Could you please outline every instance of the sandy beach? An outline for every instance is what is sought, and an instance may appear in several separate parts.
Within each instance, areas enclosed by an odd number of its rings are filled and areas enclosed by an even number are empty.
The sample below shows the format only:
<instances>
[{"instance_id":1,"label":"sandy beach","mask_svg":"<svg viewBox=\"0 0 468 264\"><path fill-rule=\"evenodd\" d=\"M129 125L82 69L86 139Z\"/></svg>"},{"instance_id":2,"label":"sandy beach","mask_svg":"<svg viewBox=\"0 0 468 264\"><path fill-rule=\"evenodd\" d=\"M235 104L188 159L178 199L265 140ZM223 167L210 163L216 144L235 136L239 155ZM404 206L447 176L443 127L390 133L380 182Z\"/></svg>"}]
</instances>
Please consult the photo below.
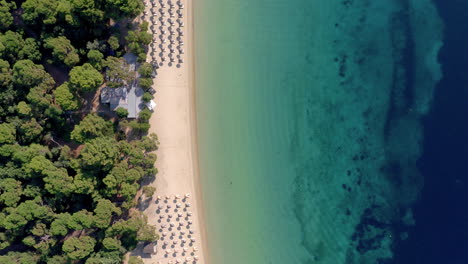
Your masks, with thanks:
<instances>
[{"instance_id":1,"label":"sandy beach","mask_svg":"<svg viewBox=\"0 0 468 264\"><path fill-rule=\"evenodd\" d=\"M205 227L203 219L203 206L199 177L197 147L197 137L194 83L193 24L193 7L191 1L181 1L184 5L183 11L185 15L182 19L184 23L182 40L185 42L184 63L169 66L167 62L163 62L157 72L153 88L157 91L154 97L157 105L150 121L151 126L150 133L155 133L159 136L160 146L156 153L158 157L155 165L159 171L155 181L151 183L157 190L149 206L143 211L148 217L149 223L156 226L161 238L157 244L157 253L150 256L146 255L142 258L146 264L156 264L179 263L176 261L207 264L206 252L207 248L206 243ZM188 194L189 198L184 197Z\"/></svg>"}]
</instances>

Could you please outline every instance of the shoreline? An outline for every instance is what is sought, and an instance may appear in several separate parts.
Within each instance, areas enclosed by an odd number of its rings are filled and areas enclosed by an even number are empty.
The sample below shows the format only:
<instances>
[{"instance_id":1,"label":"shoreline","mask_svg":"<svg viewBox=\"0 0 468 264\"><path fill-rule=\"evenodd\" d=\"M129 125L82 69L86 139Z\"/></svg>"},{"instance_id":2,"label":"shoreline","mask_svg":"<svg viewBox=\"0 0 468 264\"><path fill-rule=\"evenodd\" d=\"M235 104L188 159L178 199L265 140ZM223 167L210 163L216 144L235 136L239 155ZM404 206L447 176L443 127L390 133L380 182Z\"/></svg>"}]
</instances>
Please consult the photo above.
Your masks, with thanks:
<instances>
[{"instance_id":1,"label":"shoreline","mask_svg":"<svg viewBox=\"0 0 468 264\"><path fill-rule=\"evenodd\" d=\"M133 251L132 255L141 256L145 264L166 264L177 259L198 256L196 263L209 263L207 256L208 251L201 181L199 171L197 117L196 109L194 35L194 3L189 0L185 2L186 15L183 20L187 26L182 29L186 32L183 40L187 43L185 56L186 62L178 66L165 64L158 69L153 88L157 91L154 100L157 105L150 121L150 128L149 133L157 133L160 142L159 149L155 152L158 158L154 166L159 170L155 180L148 185L156 187L156 191L151 200L142 211L147 215L149 224L156 226L157 230L161 237L156 246L157 250L156 254L142 254L141 248ZM168 229L164 226L170 223L178 224L183 218L193 221L190 228L196 232L188 236L189 224L187 226L186 235L181 233L186 229L179 227ZM175 246L168 247L164 246L163 242L175 242L180 238L180 242ZM191 194L191 198L179 200L174 197L179 195L183 198L185 194ZM178 211L175 206L179 203L185 204L192 203L189 207L182 206ZM171 209L165 209L160 210L159 206L165 206L171 204ZM189 240L195 238L194 242L182 242L182 238ZM188 215L180 219L176 216L180 213ZM189 249L186 254L182 253L182 247ZM160 220L161 215L165 215L164 221ZM173 249L171 253L167 254L167 249ZM162 237L162 233L167 233L166 237ZM168 215L176 215L170 219ZM173 232L177 232L175 237Z\"/></svg>"},{"instance_id":2,"label":"shoreline","mask_svg":"<svg viewBox=\"0 0 468 264\"><path fill-rule=\"evenodd\" d=\"M197 99L196 92L196 79L195 62L196 58L195 51L195 11L193 2L189 0L187 4L188 15L190 30L188 30L190 43L189 48L190 57L189 66L190 69L189 74L189 88L190 94L189 98L191 98L190 103L191 113L190 117L192 156L192 163L194 174L193 180L194 182L196 200L198 201L197 209L198 211L198 220L200 224L201 248L202 252L204 252L203 257L203 263L207 264L211 264L209 251L207 231L205 217L205 206L203 198L203 193L200 170L198 134L197 106L196 99Z\"/></svg>"}]
</instances>

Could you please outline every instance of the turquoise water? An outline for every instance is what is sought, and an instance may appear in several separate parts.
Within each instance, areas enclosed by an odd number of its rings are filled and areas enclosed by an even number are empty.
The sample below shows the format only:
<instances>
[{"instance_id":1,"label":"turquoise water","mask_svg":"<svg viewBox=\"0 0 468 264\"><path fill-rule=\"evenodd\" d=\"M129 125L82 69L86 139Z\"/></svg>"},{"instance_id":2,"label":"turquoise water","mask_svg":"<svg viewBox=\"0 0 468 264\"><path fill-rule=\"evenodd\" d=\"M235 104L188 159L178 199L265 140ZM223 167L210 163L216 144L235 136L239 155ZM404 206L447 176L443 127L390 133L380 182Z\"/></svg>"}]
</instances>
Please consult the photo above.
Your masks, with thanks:
<instances>
[{"instance_id":1,"label":"turquoise water","mask_svg":"<svg viewBox=\"0 0 468 264\"><path fill-rule=\"evenodd\" d=\"M393 258L392 246L395 240L406 236L392 228L395 222L412 225L411 208L423 183L416 168L416 162L421 152L421 118L430 107L434 86L441 77L437 56L441 44L442 24L430 0L347 0L255 0L202 0L195 3L197 113L198 117L200 164L208 232L208 241L212 263L228 264L235 263L331 263L375 263L379 260Z\"/></svg>"}]
</instances>

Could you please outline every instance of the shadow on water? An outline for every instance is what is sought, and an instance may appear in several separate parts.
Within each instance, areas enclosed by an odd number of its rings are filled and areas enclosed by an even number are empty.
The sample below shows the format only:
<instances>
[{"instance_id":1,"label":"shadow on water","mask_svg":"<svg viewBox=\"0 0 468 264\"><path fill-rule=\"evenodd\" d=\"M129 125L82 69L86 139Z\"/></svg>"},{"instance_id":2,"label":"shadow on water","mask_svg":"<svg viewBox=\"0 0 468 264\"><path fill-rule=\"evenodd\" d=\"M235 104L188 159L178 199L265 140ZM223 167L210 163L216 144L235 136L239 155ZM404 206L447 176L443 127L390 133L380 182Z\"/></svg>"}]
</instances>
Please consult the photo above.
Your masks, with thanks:
<instances>
[{"instance_id":1,"label":"shadow on water","mask_svg":"<svg viewBox=\"0 0 468 264\"><path fill-rule=\"evenodd\" d=\"M440 51L439 60L442 64L444 75L436 90L432 109L429 115L424 119L424 152L418 164L423 175L425 183L421 198L415 207L414 214L416 224L409 232L409 238L399 243L396 253L395 264L444 263L451 264L468 263L468 115L468 23L466 16L468 9L468 1L462 0L434 0L445 23L444 47Z\"/></svg>"}]
</instances>

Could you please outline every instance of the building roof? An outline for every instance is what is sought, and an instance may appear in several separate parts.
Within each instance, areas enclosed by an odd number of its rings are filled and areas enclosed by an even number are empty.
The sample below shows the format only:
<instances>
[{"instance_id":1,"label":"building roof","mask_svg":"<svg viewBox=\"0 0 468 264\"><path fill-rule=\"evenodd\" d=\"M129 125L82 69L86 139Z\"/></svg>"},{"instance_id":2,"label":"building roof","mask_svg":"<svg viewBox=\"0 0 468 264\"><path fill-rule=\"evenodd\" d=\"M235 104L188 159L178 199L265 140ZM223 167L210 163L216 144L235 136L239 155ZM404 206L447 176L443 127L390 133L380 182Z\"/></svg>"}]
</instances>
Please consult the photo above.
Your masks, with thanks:
<instances>
[{"instance_id":1,"label":"building roof","mask_svg":"<svg viewBox=\"0 0 468 264\"><path fill-rule=\"evenodd\" d=\"M144 104L142 102L142 97L144 93L143 89L134 85L132 85L128 93L128 107L127 109L129 114L128 115L129 118L136 118L141 110L144 108Z\"/></svg>"},{"instance_id":2,"label":"building roof","mask_svg":"<svg viewBox=\"0 0 468 264\"><path fill-rule=\"evenodd\" d=\"M138 117L139 112L145 107L142 101L142 97L144 93L143 89L137 86L133 83L130 89L123 87L115 88L105 87L101 89L100 100L101 98L101 103L110 103L110 109L114 111L119 107L122 107L128 110L128 118L134 118Z\"/></svg>"},{"instance_id":3,"label":"building roof","mask_svg":"<svg viewBox=\"0 0 468 264\"><path fill-rule=\"evenodd\" d=\"M119 107L123 107L127 108L126 106L128 103L128 93L127 88L123 87L115 88L105 87L101 89L101 91L100 98L102 103L109 103L111 108L109 109L114 110Z\"/></svg>"},{"instance_id":4,"label":"building roof","mask_svg":"<svg viewBox=\"0 0 468 264\"><path fill-rule=\"evenodd\" d=\"M110 103L110 109L114 111L119 107L122 107L128 110L128 118L137 118L139 113L145 106L142 101L142 97L144 93L143 89L137 86L137 82L135 80L128 84L130 88L123 86L124 87L115 88L105 87L101 89L100 100L101 98L101 103ZM128 53L123 56L129 65L131 71L135 71L136 68L137 58L134 54Z\"/></svg>"},{"instance_id":5,"label":"building roof","mask_svg":"<svg viewBox=\"0 0 468 264\"><path fill-rule=\"evenodd\" d=\"M146 245L145 245L143 249L143 253L148 254L157 254L157 249L155 243L150 243Z\"/></svg>"}]
</instances>

